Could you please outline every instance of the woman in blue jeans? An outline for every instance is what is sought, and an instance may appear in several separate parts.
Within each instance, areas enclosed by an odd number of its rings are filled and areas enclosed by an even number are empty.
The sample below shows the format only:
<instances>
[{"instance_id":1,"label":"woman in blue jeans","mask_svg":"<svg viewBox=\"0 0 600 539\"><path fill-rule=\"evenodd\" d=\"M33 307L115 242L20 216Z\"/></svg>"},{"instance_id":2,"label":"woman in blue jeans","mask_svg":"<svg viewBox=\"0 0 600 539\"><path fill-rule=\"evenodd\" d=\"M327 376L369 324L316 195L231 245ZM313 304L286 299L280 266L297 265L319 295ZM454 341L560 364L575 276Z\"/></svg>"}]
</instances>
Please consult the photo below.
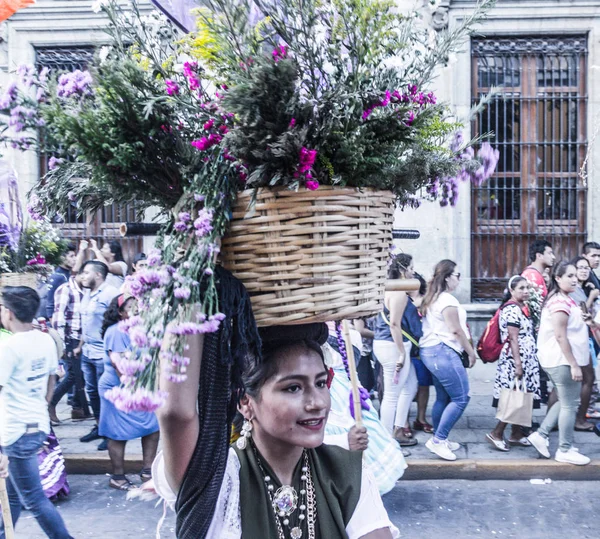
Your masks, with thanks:
<instances>
[{"instance_id":1,"label":"woman in blue jeans","mask_svg":"<svg viewBox=\"0 0 600 539\"><path fill-rule=\"evenodd\" d=\"M458 287L460 280L460 273L456 272L456 263L450 260L443 260L436 265L433 278L421 306L423 317L423 336L420 340L420 357L427 369L432 373L436 394L436 399L432 413L434 436L425 444L431 452L446 460L456 460L455 451L459 449L459 444L448 440L449 433L464 412L469 401L469 381L461 356L468 358L468 367L473 367L477 358L475 351L471 343L466 322L467 318L465 309L461 307L458 301L451 293Z\"/></svg>"}]
</instances>

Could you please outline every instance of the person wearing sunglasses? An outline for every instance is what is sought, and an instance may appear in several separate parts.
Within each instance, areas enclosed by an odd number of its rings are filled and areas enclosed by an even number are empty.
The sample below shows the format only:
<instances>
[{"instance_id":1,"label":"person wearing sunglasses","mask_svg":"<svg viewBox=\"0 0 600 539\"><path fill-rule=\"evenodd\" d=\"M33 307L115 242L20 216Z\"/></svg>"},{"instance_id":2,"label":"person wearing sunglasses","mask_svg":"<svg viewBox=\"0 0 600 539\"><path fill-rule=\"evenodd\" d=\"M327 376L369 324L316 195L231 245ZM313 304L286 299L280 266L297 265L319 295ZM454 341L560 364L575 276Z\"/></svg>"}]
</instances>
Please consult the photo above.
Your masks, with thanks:
<instances>
[{"instance_id":1,"label":"person wearing sunglasses","mask_svg":"<svg viewBox=\"0 0 600 539\"><path fill-rule=\"evenodd\" d=\"M466 323L467 317L466 311L452 294L459 287L460 277L455 261L443 260L436 265L433 276L421 306L423 317L423 335L420 340L420 356L424 364L433 376L434 385L436 389L436 401L433 407L432 416L434 431L433 436L425 445L430 451L445 460L456 460L455 452L460 448L460 444L449 441L448 437L451 430L463 414L469 402L469 383L466 367L470 368L474 366L477 356L470 339L469 331Z\"/></svg>"}]
</instances>

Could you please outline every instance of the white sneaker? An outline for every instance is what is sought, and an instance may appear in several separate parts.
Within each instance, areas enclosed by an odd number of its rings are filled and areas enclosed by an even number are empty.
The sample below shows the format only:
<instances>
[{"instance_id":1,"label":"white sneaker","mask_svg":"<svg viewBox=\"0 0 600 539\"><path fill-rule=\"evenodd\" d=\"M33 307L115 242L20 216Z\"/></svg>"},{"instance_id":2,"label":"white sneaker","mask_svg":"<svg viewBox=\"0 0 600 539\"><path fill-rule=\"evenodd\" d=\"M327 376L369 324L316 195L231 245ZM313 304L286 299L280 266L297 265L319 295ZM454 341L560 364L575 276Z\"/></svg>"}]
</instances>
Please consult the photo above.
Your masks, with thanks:
<instances>
[{"instance_id":1,"label":"white sneaker","mask_svg":"<svg viewBox=\"0 0 600 539\"><path fill-rule=\"evenodd\" d=\"M461 445L459 443L446 440L446 444L450 451L454 452L460 449Z\"/></svg>"},{"instance_id":2,"label":"white sneaker","mask_svg":"<svg viewBox=\"0 0 600 539\"><path fill-rule=\"evenodd\" d=\"M443 442L435 444L432 437L425 444L428 449L433 453L445 460L451 461L455 461L457 457L450 449L447 443Z\"/></svg>"},{"instance_id":3,"label":"white sneaker","mask_svg":"<svg viewBox=\"0 0 600 539\"><path fill-rule=\"evenodd\" d=\"M591 460L589 457L585 456L571 448L565 452L558 450L555 455L555 459L557 462L566 463L577 465L585 465L589 464Z\"/></svg>"},{"instance_id":4,"label":"white sneaker","mask_svg":"<svg viewBox=\"0 0 600 539\"><path fill-rule=\"evenodd\" d=\"M550 458L549 445L549 441L536 431L527 437L529 441L542 456L549 459Z\"/></svg>"}]
</instances>

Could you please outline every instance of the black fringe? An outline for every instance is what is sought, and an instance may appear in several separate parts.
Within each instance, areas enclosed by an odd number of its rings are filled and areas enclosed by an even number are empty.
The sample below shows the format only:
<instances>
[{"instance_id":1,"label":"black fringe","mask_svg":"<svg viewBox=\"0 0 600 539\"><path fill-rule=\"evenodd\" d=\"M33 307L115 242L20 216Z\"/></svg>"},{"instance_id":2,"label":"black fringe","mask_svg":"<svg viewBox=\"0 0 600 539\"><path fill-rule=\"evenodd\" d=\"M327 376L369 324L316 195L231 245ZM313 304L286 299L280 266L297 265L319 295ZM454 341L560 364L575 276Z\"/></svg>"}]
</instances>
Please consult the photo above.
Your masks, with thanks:
<instances>
[{"instance_id":1,"label":"black fringe","mask_svg":"<svg viewBox=\"0 0 600 539\"><path fill-rule=\"evenodd\" d=\"M179 492L176 507L177 516L176 535L178 539L205 539L211 522L222 483L228 455L231 426L236 410L238 396L243 390L241 377L246 359L249 354L259 357L261 346L248 294L243 284L224 268L217 267L215 273L218 285L220 311L227 316L217 333L205 335L198 398L198 407L200 427L197 445Z\"/></svg>"}]
</instances>

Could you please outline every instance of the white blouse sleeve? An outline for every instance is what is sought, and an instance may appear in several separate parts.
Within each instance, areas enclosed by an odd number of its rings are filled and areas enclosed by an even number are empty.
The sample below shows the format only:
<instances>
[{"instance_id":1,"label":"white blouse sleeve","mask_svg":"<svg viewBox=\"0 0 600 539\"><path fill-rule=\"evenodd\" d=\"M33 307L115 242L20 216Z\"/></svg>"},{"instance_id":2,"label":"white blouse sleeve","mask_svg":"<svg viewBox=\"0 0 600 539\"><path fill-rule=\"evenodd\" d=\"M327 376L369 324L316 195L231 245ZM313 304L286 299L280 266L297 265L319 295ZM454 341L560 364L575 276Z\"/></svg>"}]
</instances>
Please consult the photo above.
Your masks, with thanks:
<instances>
[{"instance_id":1,"label":"white blouse sleeve","mask_svg":"<svg viewBox=\"0 0 600 539\"><path fill-rule=\"evenodd\" d=\"M235 451L230 447L225 472L214 514L206 538L211 539L241 539L240 483L239 478L240 463ZM162 497L170 508L174 511L177 496L168 483L165 470L164 457L162 451L157 454L152 466L152 473L155 490Z\"/></svg>"},{"instance_id":2,"label":"white blouse sleeve","mask_svg":"<svg viewBox=\"0 0 600 539\"><path fill-rule=\"evenodd\" d=\"M375 481L370 471L363 467L362 476L360 498L353 514L346 528L346 531L349 539L359 539L365 535L376 530L384 528L389 528L393 538L396 539L400 537L399 531L390 521L386 510L384 506Z\"/></svg>"}]
</instances>

